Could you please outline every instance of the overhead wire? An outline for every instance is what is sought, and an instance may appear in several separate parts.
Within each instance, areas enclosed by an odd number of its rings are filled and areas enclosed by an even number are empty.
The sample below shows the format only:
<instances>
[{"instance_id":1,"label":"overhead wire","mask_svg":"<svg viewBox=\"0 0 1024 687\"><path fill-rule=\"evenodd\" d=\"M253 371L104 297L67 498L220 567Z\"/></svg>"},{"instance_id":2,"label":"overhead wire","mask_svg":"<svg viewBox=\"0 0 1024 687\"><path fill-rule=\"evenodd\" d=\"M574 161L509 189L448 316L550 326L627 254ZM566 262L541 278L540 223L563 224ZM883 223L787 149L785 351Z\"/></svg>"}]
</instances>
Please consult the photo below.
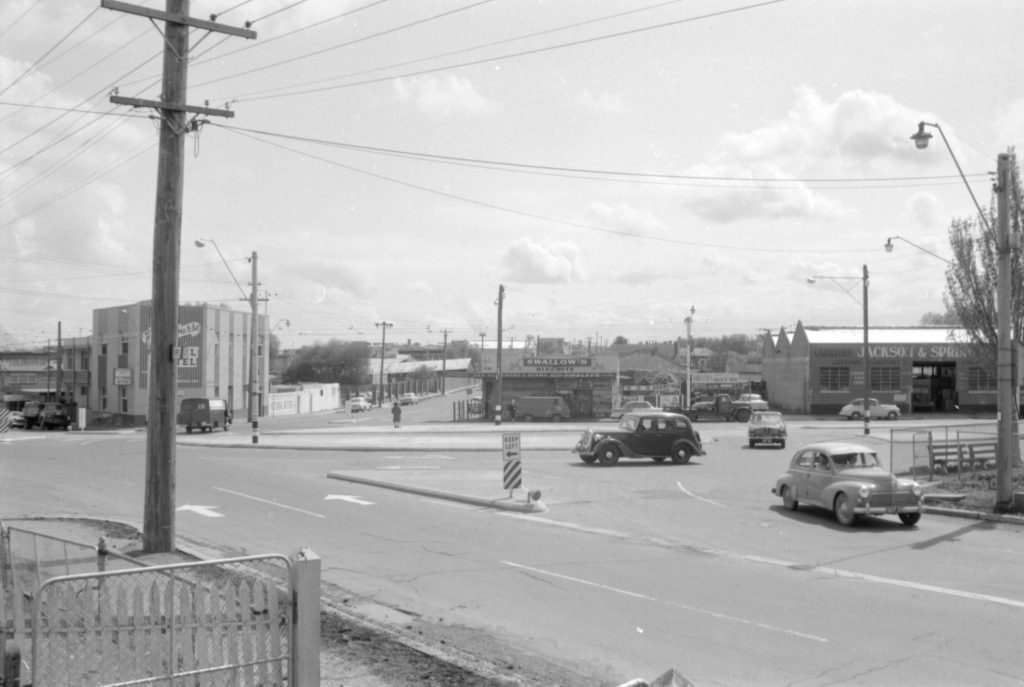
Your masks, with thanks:
<instances>
[{"instance_id":1,"label":"overhead wire","mask_svg":"<svg viewBox=\"0 0 1024 687\"><path fill-rule=\"evenodd\" d=\"M241 76L245 76L299 61L354 45L446 17L496 1L494 0L479 0L474 3L466 6L446 11L362 37L276 62L246 70L238 73L212 79L194 84L195 87L205 86Z\"/></svg>"},{"instance_id":2,"label":"overhead wire","mask_svg":"<svg viewBox=\"0 0 1024 687\"><path fill-rule=\"evenodd\" d=\"M235 97L239 101L256 101L295 96L366 85L388 81L398 78L408 78L470 66L474 66L574 47L636 34L723 16L730 14L757 9L770 5L786 2L788 0L764 0L761 2L647 26L535 48L458 63L357 81L344 84L301 90L294 90L274 95Z\"/></svg>"},{"instance_id":3,"label":"overhead wire","mask_svg":"<svg viewBox=\"0 0 1024 687\"><path fill-rule=\"evenodd\" d=\"M413 59L349 73L325 79L321 78L301 83L289 84L288 86L241 94L236 97L243 97L273 93L286 89L350 78L373 72L402 67L483 49L496 47L505 44L533 38L600 22L611 20L681 2L686 0L665 0L665 1L628 10L542 30L433 55Z\"/></svg>"},{"instance_id":4,"label":"overhead wire","mask_svg":"<svg viewBox=\"0 0 1024 687\"><path fill-rule=\"evenodd\" d=\"M817 249L793 250L782 250L776 247L764 248L745 245L731 245L685 240L621 230L546 216L512 208L428 187L367 170L320 156L296 150L275 142L265 140L257 136L232 129L226 129L237 134L292 153L330 164L367 176L412 189L482 207L514 215L589 231L678 245L741 251L771 253L818 253ZM833 249L834 253L864 253L867 249L853 249L849 250Z\"/></svg>"},{"instance_id":5,"label":"overhead wire","mask_svg":"<svg viewBox=\"0 0 1024 687\"><path fill-rule=\"evenodd\" d=\"M25 77L35 71L43 60L61 44L98 12L100 8L97 6L84 18L61 38L37 60L8 84L0 89L0 97Z\"/></svg>"}]
</instances>

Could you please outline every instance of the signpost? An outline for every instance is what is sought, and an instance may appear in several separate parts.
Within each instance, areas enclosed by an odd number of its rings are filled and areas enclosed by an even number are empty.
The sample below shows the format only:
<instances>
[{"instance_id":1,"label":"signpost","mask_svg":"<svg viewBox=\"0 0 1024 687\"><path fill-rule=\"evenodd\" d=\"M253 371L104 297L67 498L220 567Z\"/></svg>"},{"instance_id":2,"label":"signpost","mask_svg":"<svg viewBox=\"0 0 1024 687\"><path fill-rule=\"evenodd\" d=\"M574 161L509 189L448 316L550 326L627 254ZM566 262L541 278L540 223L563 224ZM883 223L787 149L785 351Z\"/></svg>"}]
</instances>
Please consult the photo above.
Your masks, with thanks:
<instances>
[{"instance_id":1,"label":"signpost","mask_svg":"<svg viewBox=\"0 0 1024 687\"><path fill-rule=\"evenodd\" d=\"M509 490L511 499L514 488L522 488L521 447L521 433L502 433L503 443L503 482L504 488Z\"/></svg>"}]
</instances>

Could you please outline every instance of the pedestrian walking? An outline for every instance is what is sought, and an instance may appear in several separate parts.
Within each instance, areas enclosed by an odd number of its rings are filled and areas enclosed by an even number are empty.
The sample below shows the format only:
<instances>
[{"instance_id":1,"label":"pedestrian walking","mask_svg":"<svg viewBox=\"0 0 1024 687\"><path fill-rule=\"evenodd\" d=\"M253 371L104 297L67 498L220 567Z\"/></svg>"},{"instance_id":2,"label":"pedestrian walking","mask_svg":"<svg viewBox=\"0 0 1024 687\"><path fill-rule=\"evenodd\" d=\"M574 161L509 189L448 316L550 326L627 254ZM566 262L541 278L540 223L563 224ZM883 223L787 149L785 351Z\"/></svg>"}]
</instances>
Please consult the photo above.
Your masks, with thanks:
<instances>
[{"instance_id":1,"label":"pedestrian walking","mask_svg":"<svg viewBox=\"0 0 1024 687\"><path fill-rule=\"evenodd\" d=\"M399 403L395 401L392 406L391 410L393 418L395 429L400 427L402 411Z\"/></svg>"}]
</instances>

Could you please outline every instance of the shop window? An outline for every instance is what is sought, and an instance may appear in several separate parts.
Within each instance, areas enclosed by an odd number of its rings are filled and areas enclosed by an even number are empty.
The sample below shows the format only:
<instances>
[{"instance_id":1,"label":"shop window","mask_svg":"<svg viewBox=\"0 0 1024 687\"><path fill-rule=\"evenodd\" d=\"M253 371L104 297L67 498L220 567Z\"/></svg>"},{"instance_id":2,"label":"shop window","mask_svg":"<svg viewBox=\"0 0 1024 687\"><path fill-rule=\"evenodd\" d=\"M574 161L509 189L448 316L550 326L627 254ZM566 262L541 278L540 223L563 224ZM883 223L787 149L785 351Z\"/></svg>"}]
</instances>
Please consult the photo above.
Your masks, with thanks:
<instances>
[{"instance_id":1,"label":"shop window","mask_svg":"<svg viewBox=\"0 0 1024 687\"><path fill-rule=\"evenodd\" d=\"M871 370L871 388L872 392L879 391L900 391L900 367L873 367Z\"/></svg>"},{"instance_id":2,"label":"shop window","mask_svg":"<svg viewBox=\"0 0 1024 687\"><path fill-rule=\"evenodd\" d=\"M850 371L848 367L822 367L819 371L819 387L821 391L849 392L850 388Z\"/></svg>"},{"instance_id":3,"label":"shop window","mask_svg":"<svg viewBox=\"0 0 1024 687\"><path fill-rule=\"evenodd\" d=\"M107 356L108 354L108 344L104 342L105 343L101 343L100 348L100 355L103 356Z\"/></svg>"},{"instance_id":4,"label":"shop window","mask_svg":"<svg viewBox=\"0 0 1024 687\"><path fill-rule=\"evenodd\" d=\"M995 391L997 388L997 382L996 377L987 370L979 367L970 367L968 370L968 391Z\"/></svg>"},{"instance_id":5,"label":"shop window","mask_svg":"<svg viewBox=\"0 0 1024 687\"><path fill-rule=\"evenodd\" d=\"M127 339L123 339L121 342L121 354L125 354L125 355L129 353L129 343Z\"/></svg>"},{"instance_id":6,"label":"shop window","mask_svg":"<svg viewBox=\"0 0 1024 687\"><path fill-rule=\"evenodd\" d=\"M128 413L128 405L127 390L124 386L119 388L120 396L120 413Z\"/></svg>"}]
</instances>

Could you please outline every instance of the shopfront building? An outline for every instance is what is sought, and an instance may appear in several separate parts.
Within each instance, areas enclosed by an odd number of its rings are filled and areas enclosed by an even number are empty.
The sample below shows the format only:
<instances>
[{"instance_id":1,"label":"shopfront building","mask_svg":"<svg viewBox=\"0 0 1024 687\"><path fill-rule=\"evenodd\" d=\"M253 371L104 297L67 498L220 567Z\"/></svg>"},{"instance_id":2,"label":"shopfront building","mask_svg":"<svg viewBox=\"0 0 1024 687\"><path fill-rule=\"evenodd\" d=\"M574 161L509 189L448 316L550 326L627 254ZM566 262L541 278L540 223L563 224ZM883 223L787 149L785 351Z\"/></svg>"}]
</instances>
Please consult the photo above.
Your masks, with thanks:
<instances>
[{"instance_id":1,"label":"shopfront building","mask_svg":"<svg viewBox=\"0 0 1024 687\"><path fill-rule=\"evenodd\" d=\"M904 414L936 412L994 412L996 408L996 371L979 360L964 331L947 327L873 328L868 331L868 358L865 366L864 328L815 328L798 323L792 334L783 329L776 334L765 334L762 350L762 369L768 400L774 409L824 415L833 414L852 399L864 397L866 374L870 381L870 397L899 406Z\"/></svg>"},{"instance_id":2,"label":"shopfront building","mask_svg":"<svg viewBox=\"0 0 1024 687\"><path fill-rule=\"evenodd\" d=\"M573 417L606 417L612 410L613 400L618 392L617 385L619 359L617 355L563 356L538 355L522 350L503 350L501 358L501 405L507 415L510 401L532 396L559 396L565 400ZM491 351L484 358L480 369L473 374L481 379L483 403L489 417L493 417L493 409L496 402L497 356Z\"/></svg>"}]
</instances>

